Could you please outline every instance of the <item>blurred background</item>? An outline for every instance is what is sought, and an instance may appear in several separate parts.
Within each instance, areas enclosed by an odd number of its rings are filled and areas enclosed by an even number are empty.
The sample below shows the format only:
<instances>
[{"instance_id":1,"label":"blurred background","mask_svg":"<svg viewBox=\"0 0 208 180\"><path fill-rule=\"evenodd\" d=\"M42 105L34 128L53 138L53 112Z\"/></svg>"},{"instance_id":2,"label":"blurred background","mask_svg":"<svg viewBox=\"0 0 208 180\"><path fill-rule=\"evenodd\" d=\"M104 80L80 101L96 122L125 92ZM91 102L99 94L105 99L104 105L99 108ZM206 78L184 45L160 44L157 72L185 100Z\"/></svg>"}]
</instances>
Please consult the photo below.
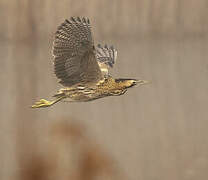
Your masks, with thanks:
<instances>
[{"instance_id":1,"label":"blurred background","mask_svg":"<svg viewBox=\"0 0 208 180\"><path fill-rule=\"evenodd\" d=\"M29 179L70 179L79 180L98 179L167 180L204 180L208 179L208 94L208 0L202 0L139 0L107 0L103 1L89 0L64 0L60 1L52 0L22 0L16 1L0 0L0 57L1 61L0 72L1 91L0 110L0 179L4 180ZM91 21L95 43L102 43L113 44L118 51L117 63L112 73L114 77L139 78L153 82L145 86L130 89L124 96L106 98L87 103L60 103L46 109L32 109L28 107L41 98L49 98L62 86L58 84L53 71L51 51L53 36L58 25L71 16L88 16ZM55 127L60 130L51 133ZM55 167L51 168L52 163Z\"/></svg>"}]
</instances>

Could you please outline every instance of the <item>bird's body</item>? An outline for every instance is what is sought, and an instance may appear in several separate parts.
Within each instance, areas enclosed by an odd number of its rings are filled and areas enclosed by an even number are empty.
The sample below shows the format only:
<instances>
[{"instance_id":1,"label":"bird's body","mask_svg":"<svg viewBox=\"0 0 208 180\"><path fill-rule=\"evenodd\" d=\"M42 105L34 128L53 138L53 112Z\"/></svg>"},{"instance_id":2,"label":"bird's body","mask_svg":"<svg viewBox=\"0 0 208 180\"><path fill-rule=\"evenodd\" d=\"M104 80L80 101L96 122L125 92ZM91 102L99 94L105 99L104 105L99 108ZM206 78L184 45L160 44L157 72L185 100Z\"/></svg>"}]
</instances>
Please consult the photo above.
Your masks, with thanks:
<instances>
[{"instance_id":1,"label":"bird's body","mask_svg":"<svg viewBox=\"0 0 208 180\"><path fill-rule=\"evenodd\" d=\"M89 86L89 87L80 85L75 87L67 88L60 89L57 94L54 95L54 97L65 97L69 98L69 101L82 102L92 101L93 100L109 96L112 96L121 95L125 93L127 89L127 85L122 83L121 80L125 80L123 79L118 79L116 80L111 77L108 77L104 79L104 80L93 86ZM119 83L115 81L121 81Z\"/></svg>"},{"instance_id":2,"label":"bird's body","mask_svg":"<svg viewBox=\"0 0 208 180\"><path fill-rule=\"evenodd\" d=\"M69 20L65 20L65 22L58 27L53 45L54 67L56 76L60 79L60 83L66 87L61 89L54 95L55 101L49 101L42 99L32 106L33 108L46 107L50 106L64 99L73 102L85 102L109 96L116 96L124 94L128 88L132 87L137 84L141 85L147 82L143 80L129 79L115 79L110 76L108 72L109 67L113 67L117 56L117 51L112 47L114 46L109 47L106 45L102 47L99 43L96 48L93 42L89 19L85 18L73 18L73 17Z\"/></svg>"}]
</instances>

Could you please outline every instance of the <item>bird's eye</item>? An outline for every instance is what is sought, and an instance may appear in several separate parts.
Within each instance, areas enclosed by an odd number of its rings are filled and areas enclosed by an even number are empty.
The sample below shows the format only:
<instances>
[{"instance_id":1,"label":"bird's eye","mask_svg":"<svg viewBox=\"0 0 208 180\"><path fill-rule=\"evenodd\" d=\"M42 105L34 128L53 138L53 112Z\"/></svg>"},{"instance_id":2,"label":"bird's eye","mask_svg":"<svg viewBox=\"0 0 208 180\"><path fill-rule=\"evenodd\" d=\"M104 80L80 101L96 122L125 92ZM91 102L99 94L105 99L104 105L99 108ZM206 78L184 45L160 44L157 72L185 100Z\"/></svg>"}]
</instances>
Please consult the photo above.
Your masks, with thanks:
<instances>
[{"instance_id":1,"label":"bird's eye","mask_svg":"<svg viewBox=\"0 0 208 180\"><path fill-rule=\"evenodd\" d=\"M137 84L137 82L135 81L133 81L133 85Z\"/></svg>"}]
</instances>

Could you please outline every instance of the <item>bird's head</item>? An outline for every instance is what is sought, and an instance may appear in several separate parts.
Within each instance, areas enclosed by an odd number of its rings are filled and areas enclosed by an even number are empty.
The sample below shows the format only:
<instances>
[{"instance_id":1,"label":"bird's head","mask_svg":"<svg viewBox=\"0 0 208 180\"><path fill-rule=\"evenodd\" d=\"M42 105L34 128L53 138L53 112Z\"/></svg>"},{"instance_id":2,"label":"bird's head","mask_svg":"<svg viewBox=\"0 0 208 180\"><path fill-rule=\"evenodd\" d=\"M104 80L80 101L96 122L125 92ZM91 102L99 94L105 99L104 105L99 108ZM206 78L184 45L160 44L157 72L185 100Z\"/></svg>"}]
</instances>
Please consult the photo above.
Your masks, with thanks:
<instances>
[{"instance_id":1,"label":"bird's head","mask_svg":"<svg viewBox=\"0 0 208 180\"><path fill-rule=\"evenodd\" d=\"M130 88L135 86L138 85L138 86L141 85L148 83L149 82L144 80L130 79L116 79L115 82L121 84L119 85L126 88Z\"/></svg>"},{"instance_id":2,"label":"bird's head","mask_svg":"<svg viewBox=\"0 0 208 180\"><path fill-rule=\"evenodd\" d=\"M129 88L133 87L137 85L142 85L148 83L148 82L144 80L130 79L115 79L115 83L116 82L118 86L117 85L117 89L115 89L112 93L111 91L111 95L115 96L119 96L124 94L127 90Z\"/></svg>"},{"instance_id":3,"label":"bird's head","mask_svg":"<svg viewBox=\"0 0 208 180\"><path fill-rule=\"evenodd\" d=\"M113 90L110 94L110 95L117 96L123 95L127 90L128 88L133 87L136 85L140 85L148 83L148 82L144 80L128 79L115 79L115 81L117 84L117 88Z\"/></svg>"}]
</instances>

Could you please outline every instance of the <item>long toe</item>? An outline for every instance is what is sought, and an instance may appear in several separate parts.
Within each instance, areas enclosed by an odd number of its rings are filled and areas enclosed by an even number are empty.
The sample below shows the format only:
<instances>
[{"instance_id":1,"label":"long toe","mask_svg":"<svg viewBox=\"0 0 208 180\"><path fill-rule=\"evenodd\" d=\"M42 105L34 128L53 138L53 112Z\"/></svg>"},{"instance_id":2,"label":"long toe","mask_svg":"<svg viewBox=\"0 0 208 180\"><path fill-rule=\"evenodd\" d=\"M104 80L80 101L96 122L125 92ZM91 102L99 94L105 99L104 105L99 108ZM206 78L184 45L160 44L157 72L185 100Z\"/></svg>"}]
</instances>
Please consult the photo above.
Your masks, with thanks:
<instances>
[{"instance_id":1,"label":"long toe","mask_svg":"<svg viewBox=\"0 0 208 180\"><path fill-rule=\"evenodd\" d=\"M49 104L51 102L44 99L40 99L40 101L38 102L45 104Z\"/></svg>"},{"instance_id":2,"label":"long toe","mask_svg":"<svg viewBox=\"0 0 208 180\"><path fill-rule=\"evenodd\" d=\"M32 106L32 108L36 108L47 107L51 105L52 103L51 102L44 99L41 99L41 100L35 103L36 104Z\"/></svg>"}]
</instances>

